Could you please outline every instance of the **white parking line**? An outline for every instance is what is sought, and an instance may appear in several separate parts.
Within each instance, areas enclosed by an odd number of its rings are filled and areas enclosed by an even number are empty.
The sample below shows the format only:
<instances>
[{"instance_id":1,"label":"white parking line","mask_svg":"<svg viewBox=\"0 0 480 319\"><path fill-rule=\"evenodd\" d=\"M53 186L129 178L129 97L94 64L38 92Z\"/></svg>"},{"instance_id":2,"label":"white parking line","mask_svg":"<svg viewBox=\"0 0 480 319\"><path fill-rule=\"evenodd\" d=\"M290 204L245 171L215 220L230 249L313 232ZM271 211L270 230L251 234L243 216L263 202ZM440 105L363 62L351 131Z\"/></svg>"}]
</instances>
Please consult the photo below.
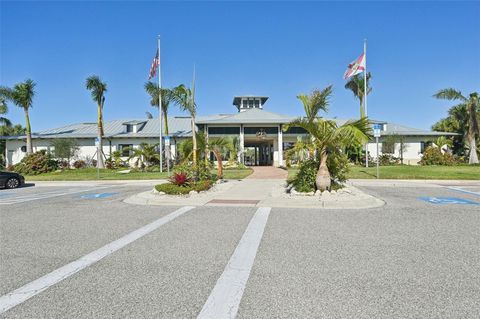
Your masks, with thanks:
<instances>
[{"instance_id":1,"label":"white parking line","mask_svg":"<svg viewBox=\"0 0 480 319\"><path fill-rule=\"evenodd\" d=\"M0 298L0 314L22 303L32 297L42 292L51 286L56 284L83 269L99 261L105 257L120 249L155 230L161 226L171 221L194 208L193 206L185 206L165 216L130 233L74 261L47 274L1 297Z\"/></svg>"},{"instance_id":2,"label":"white parking line","mask_svg":"<svg viewBox=\"0 0 480 319\"><path fill-rule=\"evenodd\" d=\"M26 202L35 200L51 198L66 195L78 193L91 191L114 187L112 186L99 186L99 187L84 189L79 190L77 189L69 191L65 191L64 189L59 190L40 193L24 194L13 197L9 197L0 199L0 205L7 205Z\"/></svg>"},{"instance_id":3,"label":"white parking line","mask_svg":"<svg viewBox=\"0 0 480 319\"><path fill-rule=\"evenodd\" d=\"M221 276L218 280L209 297L197 318L202 319L213 318L232 319L236 316L254 261L269 215L271 207L260 207L254 215Z\"/></svg>"}]
</instances>

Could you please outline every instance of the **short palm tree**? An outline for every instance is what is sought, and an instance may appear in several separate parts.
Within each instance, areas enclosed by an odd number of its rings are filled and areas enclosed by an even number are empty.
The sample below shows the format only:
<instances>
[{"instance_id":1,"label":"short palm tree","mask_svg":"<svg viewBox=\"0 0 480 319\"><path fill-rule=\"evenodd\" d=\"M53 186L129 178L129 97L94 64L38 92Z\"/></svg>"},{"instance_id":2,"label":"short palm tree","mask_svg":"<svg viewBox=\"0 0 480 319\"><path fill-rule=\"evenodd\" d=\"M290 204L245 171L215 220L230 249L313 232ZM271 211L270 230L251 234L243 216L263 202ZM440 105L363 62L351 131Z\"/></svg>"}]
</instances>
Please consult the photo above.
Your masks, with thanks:
<instances>
[{"instance_id":1,"label":"short palm tree","mask_svg":"<svg viewBox=\"0 0 480 319\"><path fill-rule=\"evenodd\" d=\"M359 74L352 76L349 81L345 84L345 88L349 90L351 90L354 95L355 98L359 100L360 104L360 117L364 117L366 116L365 111L364 95L365 96L364 90L365 92L364 75L362 74ZM369 84L370 79L372 74L368 73L367 74L367 96L372 90L372 89Z\"/></svg>"},{"instance_id":2,"label":"short palm tree","mask_svg":"<svg viewBox=\"0 0 480 319\"><path fill-rule=\"evenodd\" d=\"M134 160L134 167L141 167L145 166L148 167L155 164L159 162L159 155L155 148L159 145L158 144L154 145L146 143L141 143L138 148L128 148L131 154L127 160Z\"/></svg>"},{"instance_id":3,"label":"short palm tree","mask_svg":"<svg viewBox=\"0 0 480 319\"><path fill-rule=\"evenodd\" d=\"M222 179L223 175L223 155L232 150L233 146L232 144L232 140L227 138L215 138L207 139L206 135L202 132L197 132L196 137L198 148L196 154L197 158L201 158L203 153L205 161L208 161L208 157L210 153L213 153L217 162L217 177ZM188 160L193 157L193 140L186 140L179 145L179 151L182 155L183 160Z\"/></svg>"},{"instance_id":4,"label":"short palm tree","mask_svg":"<svg viewBox=\"0 0 480 319\"><path fill-rule=\"evenodd\" d=\"M298 118L287 125L287 127L300 127L306 130L312 138L313 143L320 159L320 164L316 175L316 179L315 183L318 190L323 191L331 188L331 178L327 162L329 154L334 153L336 150L368 141L371 132L369 121L364 117L355 121L349 121L339 127L336 122L331 120L319 119L311 121L305 118Z\"/></svg>"},{"instance_id":5,"label":"short palm tree","mask_svg":"<svg viewBox=\"0 0 480 319\"><path fill-rule=\"evenodd\" d=\"M465 122L460 124L467 127L466 136L465 135L469 148L469 164L478 164L479 162L477 151L476 137L480 134L479 125L477 116L477 112L479 112L479 93L475 92L471 93L469 97L463 96L461 92L452 88L449 88L438 91L434 96L435 98L456 101L460 101L460 104L456 107L461 108L465 107L467 112L467 116L464 120Z\"/></svg>"},{"instance_id":6,"label":"short palm tree","mask_svg":"<svg viewBox=\"0 0 480 319\"><path fill-rule=\"evenodd\" d=\"M0 88L0 95L6 100L10 101L23 109L25 114L26 128L27 154L33 153L32 134L29 116L29 110L33 104L33 98L35 94L35 90L36 83L30 79L25 80L27 81L16 84L13 88L3 87Z\"/></svg>"},{"instance_id":7,"label":"short palm tree","mask_svg":"<svg viewBox=\"0 0 480 319\"><path fill-rule=\"evenodd\" d=\"M164 134L168 136L169 132L168 123L168 111L169 107L172 102L176 103L177 99L175 94L175 90L173 89L164 88L160 89L158 85L150 81L146 83L144 87L146 91L150 96L151 98L150 102L151 106L157 107L158 109L159 103L159 96L161 92L162 104L161 111L162 111L164 122Z\"/></svg>"},{"instance_id":8,"label":"short palm tree","mask_svg":"<svg viewBox=\"0 0 480 319\"><path fill-rule=\"evenodd\" d=\"M11 121L7 118L3 116L4 115L8 113L8 108L4 97L0 97L0 116L0 124L2 125L10 127L12 125Z\"/></svg>"},{"instance_id":9,"label":"short palm tree","mask_svg":"<svg viewBox=\"0 0 480 319\"><path fill-rule=\"evenodd\" d=\"M99 142L97 148L97 168L104 168L103 151L103 144L102 139L104 134L103 117L103 108L105 100L105 94L107 90L107 84L101 80L98 76L92 75L86 79L86 89L91 91L91 95L93 100L97 103L97 115L98 113L97 121L97 130L98 138Z\"/></svg>"},{"instance_id":10,"label":"short palm tree","mask_svg":"<svg viewBox=\"0 0 480 319\"><path fill-rule=\"evenodd\" d=\"M446 148L444 147L450 148L454 145L453 144L452 140L445 137L446 136L441 136L436 139L435 139L434 143L440 150L444 150Z\"/></svg>"},{"instance_id":11,"label":"short palm tree","mask_svg":"<svg viewBox=\"0 0 480 319\"><path fill-rule=\"evenodd\" d=\"M197 142L197 134L195 134L196 130L195 120L196 114L196 106L194 98L194 86L191 90L184 85L178 85L174 90L174 96L176 102L182 110L190 113L191 119L192 137L193 155L192 159L193 165L197 165L197 149L198 151Z\"/></svg>"}]
</instances>

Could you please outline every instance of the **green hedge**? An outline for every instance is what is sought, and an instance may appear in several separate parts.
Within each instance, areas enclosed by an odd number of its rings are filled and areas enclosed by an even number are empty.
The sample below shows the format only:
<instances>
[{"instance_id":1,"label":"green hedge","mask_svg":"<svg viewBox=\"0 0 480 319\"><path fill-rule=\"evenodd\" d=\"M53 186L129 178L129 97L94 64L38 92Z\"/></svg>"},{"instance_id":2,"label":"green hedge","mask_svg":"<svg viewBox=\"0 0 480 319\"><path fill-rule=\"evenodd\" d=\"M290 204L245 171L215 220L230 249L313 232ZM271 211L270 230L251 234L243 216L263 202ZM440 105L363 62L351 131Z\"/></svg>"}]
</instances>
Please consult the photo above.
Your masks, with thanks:
<instances>
[{"instance_id":1,"label":"green hedge","mask_svg":"<svg viewBox=\"0 0 480 319\"><path fill-rule=\"evenodd\" d=\"M189 193L189 192L193 190L198 192L207 190L211 188L213 184L213 182L209 180L205 180L195 183L191 183L184 186L174 185L176 184L170 183L160 184L155 186L155 189L160 192L163 192L170 195L185 195Z\"/></svg>"}]
</instances>

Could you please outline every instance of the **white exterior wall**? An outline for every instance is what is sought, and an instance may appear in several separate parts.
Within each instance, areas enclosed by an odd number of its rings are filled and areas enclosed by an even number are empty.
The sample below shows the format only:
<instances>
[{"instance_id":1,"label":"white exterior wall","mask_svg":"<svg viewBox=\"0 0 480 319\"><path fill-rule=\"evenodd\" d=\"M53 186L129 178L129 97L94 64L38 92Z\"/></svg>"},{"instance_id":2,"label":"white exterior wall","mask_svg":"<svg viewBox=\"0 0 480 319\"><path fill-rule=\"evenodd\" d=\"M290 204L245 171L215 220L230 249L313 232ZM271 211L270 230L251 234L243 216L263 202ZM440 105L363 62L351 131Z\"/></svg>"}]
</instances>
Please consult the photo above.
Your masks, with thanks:
<instances>
[{"instance_id":1,"label":"white exterior wall","mask_svg":"<svg viewBox=\"0 0 480 319\"><path fill-rule=\"evenodd\" d=\"M421 142L428 140L426 137L406 137L404 138L406 149L403 153L404 164L411 165L417 165L422 158L421 147ZM376 159L377 155L376 142L374 141L368 143L368 150L372 158ZM400 158L400 143L395 143L395 151L392 155L396 157ZM382 143L383 139L381 136L379 139L379 155L383 155L382 148Z\"/></svg>"},{"instance_id":2,"label":"white exterior wall","mask_svg":"<svg viewBox=\"0 0 480 319\"><path fill-rule=\"evenodd\" d=\"M22 152L21 147L26 146L26 142L22 140L6 140L6 152L5 157L8 165L14 165L18 163L26 156L26 152ZM88 139L84 138L75 139L79 146L79 150L75 159L80 159L84 160L87 158L91 159L96 153L97 148L95 146L95 138ZM131 144L134 148L138 148L143 143L154 144L158 143L158 138L124 138L120 139L114 138L111 141L111 151L113 152L119 149L119 144ZM33 151L36 152L42 150L53 151L51 144L53 139L33 139ZM104 138L103 141L103 151L107 159L110 155L110 145L109 140ZM171 141L171 151L174 156L176 148L173 138ZM177 139L178 143L181 139ZM124 160L128 158L125 156Z\"/></svg>"}]
</instances>

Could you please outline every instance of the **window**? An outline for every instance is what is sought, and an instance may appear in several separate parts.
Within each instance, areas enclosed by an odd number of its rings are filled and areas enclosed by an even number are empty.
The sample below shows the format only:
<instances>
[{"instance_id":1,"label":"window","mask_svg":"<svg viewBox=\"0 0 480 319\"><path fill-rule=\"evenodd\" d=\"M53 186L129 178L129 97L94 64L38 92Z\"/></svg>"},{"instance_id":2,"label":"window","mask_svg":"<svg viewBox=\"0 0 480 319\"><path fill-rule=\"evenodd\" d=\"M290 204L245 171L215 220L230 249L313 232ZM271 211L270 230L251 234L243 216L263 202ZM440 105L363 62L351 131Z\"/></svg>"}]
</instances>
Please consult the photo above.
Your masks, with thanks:
<instances>
[{"instance_id":1,"label":"window","mask_svg":"<svg viewBox=\"0 0 480 319\"><path fill-rule=\"evenodd\" d=\"M126 132L128 133L133 132L133 125L131 124L127 124L126 127Z\"/></svg>"},{"instance_id":2,"label":"window","mask_svg":"<svg viewBox=\"0 0 480 319\"><path fill-rule=\"evenodd\" d=\"M131 151L130 149L134 146L131 144L119 144L118 149L122 152L122 156L125 157L127 157L131 155Z\"/></svg>"},{"instance_id":3,"label":"window","mask_svg":"<svg viewBox=\"0 0 480 319\"><path fill-rule=\"evenodd\" d=\"M21 150L22 152L26 152L27 150L26 146L21 146Z\"/></svg>"},{"instance_id":4,"label":"window","mask_svg":"<svg viewBox=\"0 0 480 319\"><path fill-rule=\"evenodd\" d=\"M240 128L238 127L208 127L208 134L213 135L239 135L240 133Z\"/></svg>"},{"instance_id":5,"label":"window","mask_svg":"<svg viewBox=\"0 0 480 319\"><path fill-rule=\"evenodd\" d=\"M257 99L255 99L254 103L255 101L255 108L259 108L260 104L260 101Z\"/></svg>"}]
</instances>

